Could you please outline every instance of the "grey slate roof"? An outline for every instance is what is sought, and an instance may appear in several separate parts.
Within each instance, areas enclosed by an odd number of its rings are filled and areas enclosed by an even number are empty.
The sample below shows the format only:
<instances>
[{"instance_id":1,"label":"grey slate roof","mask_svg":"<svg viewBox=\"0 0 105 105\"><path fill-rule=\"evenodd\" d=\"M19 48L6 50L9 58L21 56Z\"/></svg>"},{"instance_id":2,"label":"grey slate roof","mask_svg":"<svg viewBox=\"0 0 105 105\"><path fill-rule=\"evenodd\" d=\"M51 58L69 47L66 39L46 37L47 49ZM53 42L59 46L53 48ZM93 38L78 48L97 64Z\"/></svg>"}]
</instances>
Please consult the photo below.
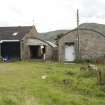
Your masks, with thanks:
<instances>
[{"instance_id":1,"label":"grey slate roof","mask_svg":"<svg viewBox=\"0 0 105 105\"><path fill-rule=\"evenodd\" d=\"M32 26L20 26L16 27L0 27L0 40L21 40L26 34L27 33L32 29ZM13 33L17 33L16 37L14 34L13 36Z\"/></svg>"}]
</instances>

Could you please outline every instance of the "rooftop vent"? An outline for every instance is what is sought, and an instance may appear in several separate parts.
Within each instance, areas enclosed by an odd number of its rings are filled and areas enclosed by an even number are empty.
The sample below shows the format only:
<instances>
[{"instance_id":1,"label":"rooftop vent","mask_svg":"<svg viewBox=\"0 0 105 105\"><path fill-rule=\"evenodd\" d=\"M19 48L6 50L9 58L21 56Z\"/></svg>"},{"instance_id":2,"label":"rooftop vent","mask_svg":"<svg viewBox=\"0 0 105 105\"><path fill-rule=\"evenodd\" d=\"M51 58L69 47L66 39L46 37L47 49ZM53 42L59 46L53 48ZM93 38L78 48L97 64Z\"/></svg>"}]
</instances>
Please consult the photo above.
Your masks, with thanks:
<instances>
[{"instance_id":1,"label":"rooftop vent","mask_svg":"<svg viewBox=\"0 0 105 105\"><path fill-rule=\"evenodd\" d=\"M11 35L16 36L18 35L18 32L15 32Z\"/></svg>"}]
</instances>

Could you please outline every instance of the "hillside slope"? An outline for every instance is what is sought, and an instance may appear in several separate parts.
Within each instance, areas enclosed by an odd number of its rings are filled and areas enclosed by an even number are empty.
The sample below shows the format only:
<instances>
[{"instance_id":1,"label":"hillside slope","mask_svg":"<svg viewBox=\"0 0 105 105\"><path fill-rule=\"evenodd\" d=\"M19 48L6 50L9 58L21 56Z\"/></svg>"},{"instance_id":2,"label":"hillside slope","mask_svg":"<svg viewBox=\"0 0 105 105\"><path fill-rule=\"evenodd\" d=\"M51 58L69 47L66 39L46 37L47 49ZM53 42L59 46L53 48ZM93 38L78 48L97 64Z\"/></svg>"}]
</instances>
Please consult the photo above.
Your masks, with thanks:
<instances>
[{"instance_id":1,"label":"hillside slope","mask_svg":"<svg viewBox=\"0 0 105 105\"><path fill-rule=\"evenodd\" d=\"M45 33L40 33L40 36L38 36L42 39L54 42L58 35L63 34L69 31L70 30L58 30L49 32Z\"/></svg>"},{"instance_id":2,"label":"hillside slope","mask_svg":"<svg viewBox=\"0 0 105 105\"><path fill-rule=\"evenodd\" d=\"M84 23L80 25L80 28L92 29L100 32L104 34L105 34L105 25L103 24L91 23Z\"/></svg>"},{"instance_id":3,"label":"hillside slope","mask_svg":"<svg viewBox=\"0 0 105 105\"><path fill-rule=\"evenodd\" d=\"M53 31L44 33L39 33L39 38L41 38L41 39L49 41L54 42L58 35L63 34L64 34L70 31L71 30L55 30L57 31ZM104 24L90 23L82 23L84 24L80 24L80 28L92 29L100 32L104 34L105 34L105 25Z\"/></svg>"}]
</instances>

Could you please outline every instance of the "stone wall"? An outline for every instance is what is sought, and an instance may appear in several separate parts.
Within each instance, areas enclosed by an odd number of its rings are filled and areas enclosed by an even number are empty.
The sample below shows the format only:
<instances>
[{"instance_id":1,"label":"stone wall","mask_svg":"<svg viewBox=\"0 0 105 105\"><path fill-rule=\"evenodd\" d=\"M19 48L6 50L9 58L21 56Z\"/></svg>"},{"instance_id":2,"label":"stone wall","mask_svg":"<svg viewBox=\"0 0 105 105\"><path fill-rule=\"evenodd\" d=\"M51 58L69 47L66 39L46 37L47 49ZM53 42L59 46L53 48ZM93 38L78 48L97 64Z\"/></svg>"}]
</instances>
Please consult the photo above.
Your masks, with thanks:
<instances>
[{"instance_id":1,"label":"stone wall","mask_svg":"<svg viewBox=\"0 0 105 105\"><path fill-rule=\"evenodd\" d=\"M38 35L34 29L34 27L29 33L28 32L26 36L25 34L25 36L21 41L21 59L23 60L30 59L30 50L29 46L32 45L39 45L37 44L41 45L45 45L46 47L46 58L47 60L51 60L53 55L53 47L49 45L49 44L42 40L37 38L37 34Z\"/></svg>"},{"instance_id":2,"label":"stone wall","mask_svg":"<svg viewBox=\"0 0 105 105\"><path fill-rule=\"evenodd\" d=\"M83 29L85 30L81 29L83 30L79 30L80 42L79 41L80 48L79 46L80 50L80 55L81 59L93 59L104 58L105 56L105 37L101 36L103 35L99 33L91 30L87 30ZM58 51L59 49L59 55L58 53L59 57L59 61L62 61L60 62L64 61L65 45L66 42L74 42L75 44L75 51L77 51L76 48L77 48L76 41L77 43L76 36L77 33L75 29L74 31L72 31L65 35L60 39L59 40L58 42L59 46Z\"/></svg>"}]
</instances>

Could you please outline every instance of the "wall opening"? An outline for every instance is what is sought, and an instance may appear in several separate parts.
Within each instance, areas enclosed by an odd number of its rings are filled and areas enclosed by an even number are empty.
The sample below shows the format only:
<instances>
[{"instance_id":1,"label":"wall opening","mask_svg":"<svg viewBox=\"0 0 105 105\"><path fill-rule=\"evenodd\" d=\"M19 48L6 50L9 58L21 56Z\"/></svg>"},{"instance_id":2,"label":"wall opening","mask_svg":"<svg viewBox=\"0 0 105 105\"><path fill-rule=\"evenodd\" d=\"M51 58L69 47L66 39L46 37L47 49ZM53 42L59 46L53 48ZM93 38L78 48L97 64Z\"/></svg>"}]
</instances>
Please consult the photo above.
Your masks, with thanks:
<instances>
[{"instance_id":1,"label":"wall opening","mask_svg":"<svg viewBox=\"0 0 105 105\"><path fill-rule=\"evenodd\" d=\"M75 50L75 44L70 42L66 42L68 43L65 43L65 55L64 60L67 61L74 61L76 57Z\"/></svg>"},{"instance_id":2,"label":"wall opening","mask_svg":"<svg viewBox=\"0 0 105 105\"><path fill-rule=\"evenodd\" d=\"M33 59L44 59L45 51L46 53L45 46L41 45L34 45L36 46L32 45L34 46L29 46L30 50L30 58Z\"/></svg>"},{"instance_id":3,"label":"wall opening","mask_svg":"<svg viewBox=\"0 0 105 105\"><path fill-rule=\"evenodd\" d=\"M1 44L1 57L7 59L7 60L18 59L19 61L20 57L20 42L4 42L2 43Z\"/></svg>"}]
</instances>

